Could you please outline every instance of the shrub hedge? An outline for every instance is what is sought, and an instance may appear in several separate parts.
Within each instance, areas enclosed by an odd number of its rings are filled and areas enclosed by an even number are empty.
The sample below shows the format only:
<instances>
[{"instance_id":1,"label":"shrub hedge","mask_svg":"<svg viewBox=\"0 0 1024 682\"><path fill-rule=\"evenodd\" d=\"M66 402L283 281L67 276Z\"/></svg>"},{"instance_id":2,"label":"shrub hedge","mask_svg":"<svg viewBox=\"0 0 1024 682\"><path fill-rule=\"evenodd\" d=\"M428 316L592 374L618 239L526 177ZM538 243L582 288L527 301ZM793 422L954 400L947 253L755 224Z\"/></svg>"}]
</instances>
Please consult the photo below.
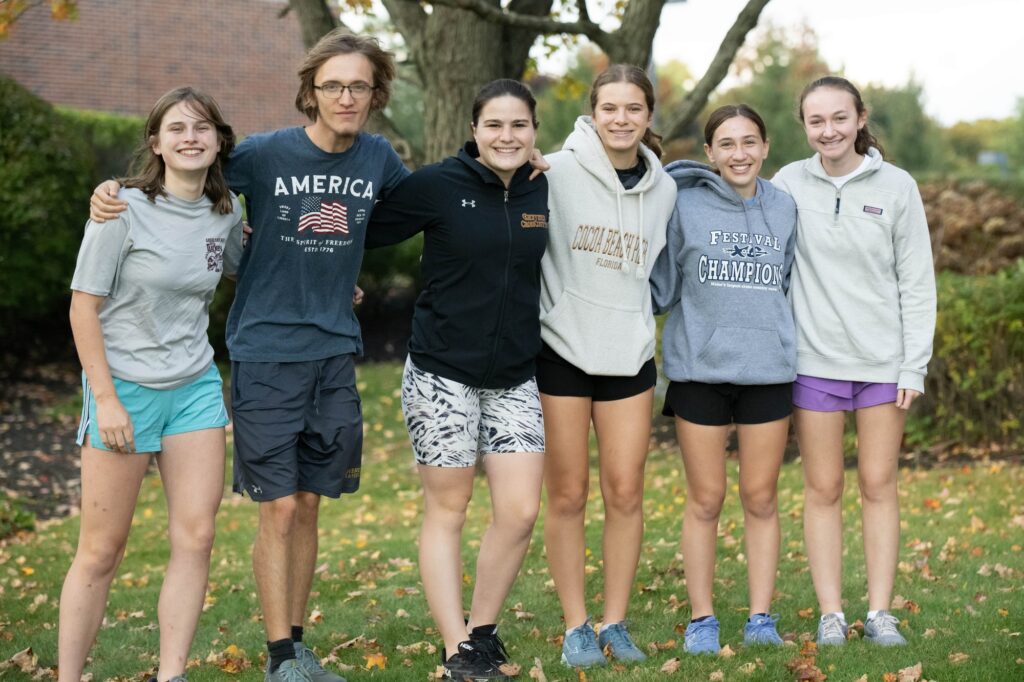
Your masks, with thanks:
<instances>
[{"instance_id":1,"label":"shrub hedge","mask_svg":"<svg viewBox=\"0 0 1024 682\"><path fill-rule=\"evenodd\" d=\"M968 276L942 272L938 278L938 314L933 357L926 382L926 394L914 409L907 428L908 444L917 447L949 442L971 445L1004 444L1016 449L1024 448L1024 431L1021 427L1021 410L1024 405L1024 259L1014 266L989 276Z\"/></svg>"}]
</instances>

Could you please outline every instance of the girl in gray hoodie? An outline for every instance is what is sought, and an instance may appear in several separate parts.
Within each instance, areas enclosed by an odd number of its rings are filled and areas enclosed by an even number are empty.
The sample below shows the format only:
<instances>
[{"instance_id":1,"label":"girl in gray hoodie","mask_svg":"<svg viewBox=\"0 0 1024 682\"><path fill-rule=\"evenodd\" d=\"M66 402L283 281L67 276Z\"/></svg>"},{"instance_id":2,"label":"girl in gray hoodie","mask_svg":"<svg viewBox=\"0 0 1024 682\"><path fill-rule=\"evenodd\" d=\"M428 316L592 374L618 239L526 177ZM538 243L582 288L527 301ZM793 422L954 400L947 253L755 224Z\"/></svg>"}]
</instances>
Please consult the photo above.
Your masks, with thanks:
<instances>
[{"instance_id":1,"label":"girl in gray hoodie","mask_svg":"<svg viewBox=\"0 0 1024 682\"><path fill-rule=\"evenodd\" d=\"M664 372L670 381L663 414L674 417L688 486L682 542L691 614L683 648L690 653L719 653L719 626L711 603L718 521L726 488L725 450L731 424L736 424L739 439L740 487L748 561L750 613L744 629L745 644L782 644L769 610L777 567L780 535L776 498L778 477L787 438L796 358L794 321L786 295L795 245L796 211L794 200L757 176L769 148L764 122L755 111L743 104L718 108L707 121L704 148L712 167L689 161L674 162L665 168L679 187L676 209L668 228L667 246L656 263L651 280L655 313L671 311L663 333Z\"/></svg>"}]
</instances>

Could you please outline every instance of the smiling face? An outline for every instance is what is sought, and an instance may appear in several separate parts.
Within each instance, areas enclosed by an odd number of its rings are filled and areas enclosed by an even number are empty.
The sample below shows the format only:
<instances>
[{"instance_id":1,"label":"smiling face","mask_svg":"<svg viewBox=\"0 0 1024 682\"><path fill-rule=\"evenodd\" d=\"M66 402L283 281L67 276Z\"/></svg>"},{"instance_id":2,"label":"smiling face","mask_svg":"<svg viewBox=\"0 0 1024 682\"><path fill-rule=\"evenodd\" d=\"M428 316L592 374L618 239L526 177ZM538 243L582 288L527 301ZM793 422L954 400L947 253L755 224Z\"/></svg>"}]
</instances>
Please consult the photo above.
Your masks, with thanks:
<instances>
[{"instance_id":1,"label":"smiling face","mask_svg":"<svg viewBox=\"0 0 1024 682\"><path fill-rule=\"evenodd\" d=\"M717 168L724 180L743 197L749 199L756 194L756 181L764 160L768 156L769 144L761 136L758 126L750 118L738 115L726 119L715 129L711 144L705 144L704 149L710 163Z\"/></svg>"},{"instance_id":2,"label":"smiling face","mask_svg":"<svg viewBox=\"0 0 1024 682\"><path fill-rule=\"evenodd\" d=\"M373 99L372 95L356 99L347 87L339 97L327 97L321 90L315 89L312 96L316 98L317 117L310 129L310 136L318 145L329 151L342 151L348 148L366 123L371 111ZM347 86L358 83L374 86L373 65L367 57L359 53L339 54L327 60L317 71L313 80L314 85L320 87L327 83L334 83Z\"/></svg>"},{"instance_id":3,"label":"smiling face","mask_svg":"<svg viewBox=\"0 0 1024 682\"><path fill-rule=\"evenodd\" d=\"M820 154L822 164L828 174L834 176L846 175L856 169L862 159L854 147L858 133L866 124L867 112L858 114L853 95L843 90L830 87L819 87L806 95L801 106L801 112L805 131L809 145Z\"/></svg>"},{"instance_id":4,"label":"smiling face","mask_svg":"<svg viewBox=\"0 0 1024 682\"><path fill-rule=\"evenodd\" d=\"M152 144L152 151L163 159L166 173L189 174L204 172L214 164L221 147L221 143L215 126L206 116L202 114L188 100L174 104L166 111L161 120L159 130Z\"/></svg>"},{"instance_id":5,"label":"smiling face","mask_svg":"<svg viewBox=\"0 0 1024 682\"><path fill-rule=\"evenodd\" d=\"M601 86L597 92L593 115L593 121L606 153L616 169L628 169L636 164L639 145L652 120L652 113L647 104L646 98L643 90L635 84L627 82L611 82Z\"/></svg>"},{"instance_id":6,"label":"smiling face","mask_svg":"<svg viewBox=\"0 0 1024 682\"><path fill-rule=\"evenodd\" d=\"M528 161L533 151L536 138L536 129L533 123L533 116L527 103L521 99L512 95L503 95L489 100L481 108L477 121L472 127L473 136L480 155L478 160L497 174L507 185L517 170Z\"/></svg>"}]
</instances>

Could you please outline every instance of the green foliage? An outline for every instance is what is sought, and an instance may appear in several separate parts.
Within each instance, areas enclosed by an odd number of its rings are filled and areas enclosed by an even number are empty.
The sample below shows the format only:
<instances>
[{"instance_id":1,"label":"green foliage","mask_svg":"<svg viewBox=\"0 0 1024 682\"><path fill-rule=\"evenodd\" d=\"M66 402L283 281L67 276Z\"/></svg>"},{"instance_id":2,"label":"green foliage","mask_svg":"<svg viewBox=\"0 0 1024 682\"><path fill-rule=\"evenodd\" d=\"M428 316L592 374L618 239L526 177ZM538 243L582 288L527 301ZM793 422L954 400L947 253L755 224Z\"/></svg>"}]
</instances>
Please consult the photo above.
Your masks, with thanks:
<instances>
[{"instance_id":1,"label":"green foliage","mask_svg":"<svg viewBox=\"0 0 1024 682\"><path fill-rule=\"evenodd\" d=\"M885 148L887 160L911 172L949 168L952 160L952 150L938 123L926 114L924 107L924 94L922 86L911 78L905 86L890 88L877 85L868 85L862 89L862 95L869 109L869 127Z\"/></svg>"},{"instance_id":2,"label":"green foliage","mask_svg":"<svg viewBox=\"0 0 1024 682\"><path fill-rule=\"evenodd\" d=\"M0 492L0 540L21 532L31 532L35 527L35 518L32 512L24 508L22 504L18 499L11 498Z\"/></svg>"},{"instance_id":3,"label":"green foliage","mask_svg":"<svg viewBox=\"0 0 1024 682\"><path fill-rule=\"evenodd\" d=\"M596 48L584 47L576 53L575 62L562 77L535 76L529 80L537 101L537 117L540 124L536 147L546 154L560 149L566 138L572 131L578 116L589 113L589 91L591 83L608 61Z\"/></svg>"},{"instance_id":4,"label":"green foliage","mask_svg":"<svg viewBox=\"0 0 1024 682\"><path fill-rule=\"evenodd\" d=\"M929 368L925 395L907 429L908 443L918 446L950 441L973 445L1003 443L1018 447L1024 445L1024 431L1021 427L1021 407L1024 403L1024 263L1022 259L1017 266L990 276L966 276L943 272L938 279L938 315L933 359Z\"/></svg>"},{"instance_id":5,"label":"green foliage","mask_svg":"<svg viewBox=\"0 0 1024 682\"><path fill-rule=\"evenodd\" d=\"M141 117L112 114L104 112L78 110L60 107L58 113L76 128L80 137L92 151L94 168L92 179L95 184L107 179L126 175L135 150L141 142L145 121Z\"/></svg>"},{"instance_id":6,"label":"green foliage","mask_svg":"<svg viewBox=\"0 0 1024 682\"><path fill-rule=\"evenodd\" d=\"M85 220L93 166L88 148L76 127L57 114L52 107L9 79L0 77L0 205L0 327L0 341L10 350L31 345L57 327L58 320L65 319L69 285Z\"/></svg>"}]
</instances>

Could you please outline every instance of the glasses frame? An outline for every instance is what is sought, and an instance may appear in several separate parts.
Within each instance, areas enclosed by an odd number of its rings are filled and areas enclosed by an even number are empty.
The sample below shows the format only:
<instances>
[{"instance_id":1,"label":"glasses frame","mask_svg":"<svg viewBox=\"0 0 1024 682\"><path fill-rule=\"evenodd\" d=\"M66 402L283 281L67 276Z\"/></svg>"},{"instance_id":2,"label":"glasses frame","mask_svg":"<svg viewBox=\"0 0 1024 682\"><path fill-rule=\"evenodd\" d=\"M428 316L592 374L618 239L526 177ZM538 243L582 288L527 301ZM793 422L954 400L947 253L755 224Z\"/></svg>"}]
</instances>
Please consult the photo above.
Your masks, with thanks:
<instances>
[{"instance_id":1,"label":"glasses frame","mask_svg":"<svg viewBox=\"0 0 1024 682\"><path fill-rule=\"evenodd\" d=\"M341 99L347 90L354 100L362 100L371 96L379 87L371 85L362 81L358 81L354 83L344 84L333 81L328 81L328 83L311 86L316 90L320 92L326 99ZM328 94L323 88L328 85L337 85L340 89L339 93L335 96ZM357 86L365 86L369 88L365 94L357 94L353 87Z\"/></svg>"}]
</instances>

